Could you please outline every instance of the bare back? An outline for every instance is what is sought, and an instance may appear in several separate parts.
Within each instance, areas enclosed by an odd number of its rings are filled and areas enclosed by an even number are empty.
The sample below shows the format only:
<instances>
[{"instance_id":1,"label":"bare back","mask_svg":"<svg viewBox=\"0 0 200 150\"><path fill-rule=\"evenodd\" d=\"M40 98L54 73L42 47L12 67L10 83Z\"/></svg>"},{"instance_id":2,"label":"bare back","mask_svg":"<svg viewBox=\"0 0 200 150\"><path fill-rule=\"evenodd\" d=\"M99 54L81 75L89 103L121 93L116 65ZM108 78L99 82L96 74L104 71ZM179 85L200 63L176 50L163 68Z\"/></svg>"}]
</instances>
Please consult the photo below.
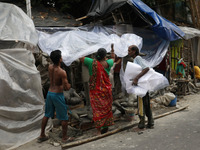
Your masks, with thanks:
<instances>
[{"instance_id":1,"label":"bare back","mask_svg":"<svg viewBox=\"0 0 200 150\"><path fill-rule=\"evenodd\" d=\"M61 68L60 67L60 66L53 65L49 65L48 72L49 70L50 86L49 91L52 92L57 93L61 93L64 91L62 90L66 90L70 89L70 86L72 86L68 83L67 76L66 72Z\"/></svg>"}]
</instances>

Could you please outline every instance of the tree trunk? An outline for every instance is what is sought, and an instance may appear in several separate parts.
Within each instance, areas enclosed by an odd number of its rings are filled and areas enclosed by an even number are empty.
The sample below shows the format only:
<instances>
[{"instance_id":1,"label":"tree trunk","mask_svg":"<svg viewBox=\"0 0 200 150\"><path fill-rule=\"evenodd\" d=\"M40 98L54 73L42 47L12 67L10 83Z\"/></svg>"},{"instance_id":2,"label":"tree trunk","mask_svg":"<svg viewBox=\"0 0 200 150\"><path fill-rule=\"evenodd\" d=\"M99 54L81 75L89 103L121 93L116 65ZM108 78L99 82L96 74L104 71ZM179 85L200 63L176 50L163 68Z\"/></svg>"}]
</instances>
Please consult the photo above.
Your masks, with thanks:
<instances>
[{"instance_id":1,"label":"tree trunk","mask_svg":"<svg viewBox=\"0 0 200 150\"><path fill-rule=\"evenodd\" d=\"M199 10L197 9L200 9L200 8L197 7L197 1L196 0L192 0L194 4L195 9L193 10L195 11L197 24L197 28L200 29L200 19ZM200 0L198 0L198 1L199 1Z\"/></svg>"},{"instance_id":2,"label":"tree trunk","mask_svg":"<svg viewBox=\"0 0 200 150\"><path fill-rule=\"evenodd\" d=\"M192 21L194 25L194 27L198 27L197 26L195 19L194 6L192 2L192 0L189 0L190 8L191 15L192 17Z\"/></svg>"},{"instance_id":3,"label":"tree trunk","mask_svg":"<svg viewBox=\"0 0 200 150\"><path fill-rule=\"evenodd\" d=\"M197 3L198 13L200 17L200 0L197 0Z\"/></svg>"},{"instance_id":4,"label":"tree trunk","mask_svg":"<svg viewBox=\"0 0 200 150\"><path fill-rule=\"evenodd\" d=\"M193 23L196 28L200 29L200 14L199 16L200 10L199 11L200 8L198 7L197 6L197 2L194 0L189 0L190 6L191 8L190 9L192 17L192 19Z\"/></svg>"},{"instance_id":5,"label":"tree trunk","mask_svg":"<svg viewBox=\"0 0 200 150\"><path fill-rule=\"evenodd\" d=\"M198 28L199 30L200 28L200 0L196 0L196 4L195 7L196 5L197 14Z\"/></svg>"}]
</instances>

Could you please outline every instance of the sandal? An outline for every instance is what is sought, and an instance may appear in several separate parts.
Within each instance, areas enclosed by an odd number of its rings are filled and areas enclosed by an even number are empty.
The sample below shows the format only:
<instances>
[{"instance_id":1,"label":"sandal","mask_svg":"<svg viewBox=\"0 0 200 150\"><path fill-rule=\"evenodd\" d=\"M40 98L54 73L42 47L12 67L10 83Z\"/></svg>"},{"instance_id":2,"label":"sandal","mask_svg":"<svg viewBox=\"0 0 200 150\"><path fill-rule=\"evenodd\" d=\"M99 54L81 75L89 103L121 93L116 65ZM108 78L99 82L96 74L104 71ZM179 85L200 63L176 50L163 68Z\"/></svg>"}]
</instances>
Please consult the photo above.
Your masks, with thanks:
<instances>
[{"instance_id":1,"label":"sandal","mask_svg":"<svg viewBox=\"0 0 200 150\"><path fill-rule=\"evenodd\" d=\"M37 140L38 143L41 143L49 139L47 136L45 137L39 137Z\"/></svg>"}]
</instances>

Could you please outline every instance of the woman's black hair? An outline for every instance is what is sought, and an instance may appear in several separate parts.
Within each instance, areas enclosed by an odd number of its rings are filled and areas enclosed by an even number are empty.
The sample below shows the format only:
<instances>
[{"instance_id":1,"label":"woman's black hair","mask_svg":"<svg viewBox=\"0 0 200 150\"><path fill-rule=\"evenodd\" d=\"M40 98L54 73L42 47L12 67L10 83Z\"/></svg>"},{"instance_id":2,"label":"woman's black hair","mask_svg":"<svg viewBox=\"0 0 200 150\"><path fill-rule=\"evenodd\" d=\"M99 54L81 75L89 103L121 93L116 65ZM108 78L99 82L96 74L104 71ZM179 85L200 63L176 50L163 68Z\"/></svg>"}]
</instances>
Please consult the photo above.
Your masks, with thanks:
<instances>
[{"instance_id":1,"label":"woman's black hair","mask_svg":"<svg viewBox=\"0 0 200 150\"><path fill-rule=\"evenodd\" d=\"M51 59L53 63L57 65L59 63L61 56L61 51L59 50L55 50L53 51L52 51L50 55L50 59Z\"/></svg>"},{"instance_id":2,"label":"woman's black hair","mask_svg":"<svg viewBox=\"0 0 200 150\"><path fill-rule=\"evenodd\" d=\"M106 56L107 52L104 48L99 48L96 55L96 59L99 61L104 60L102 59Z\"/></svg>"}]
</instances>

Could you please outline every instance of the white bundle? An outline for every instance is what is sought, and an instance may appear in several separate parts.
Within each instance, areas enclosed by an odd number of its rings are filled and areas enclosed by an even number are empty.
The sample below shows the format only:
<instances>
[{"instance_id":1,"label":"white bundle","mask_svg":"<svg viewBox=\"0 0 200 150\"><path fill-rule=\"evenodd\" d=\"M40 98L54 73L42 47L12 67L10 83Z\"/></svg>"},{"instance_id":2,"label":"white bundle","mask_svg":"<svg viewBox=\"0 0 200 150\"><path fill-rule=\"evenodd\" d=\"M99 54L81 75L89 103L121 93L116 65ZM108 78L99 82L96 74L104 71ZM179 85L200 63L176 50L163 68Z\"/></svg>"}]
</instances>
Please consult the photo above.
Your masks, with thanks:
<instances>
[{"instance_id":1,"label":"white bundle","mask_svg":"<svg viewBox=\"0 0 200 150\"><path fill-rule=\"evenodd\" d=\"M138 86L132 85L132 79L134 79L142 70L141 66L138 66L140 65L134 63L128 62L125 70L124 79L126 85L126 89L128 93L136 94L137 95L141 97L145 96L148 91L155 91L164 88L169 85L169 83L166 77L152 69L151 67L150 70L138 80Z\"/></svg>"}]
</instances>

